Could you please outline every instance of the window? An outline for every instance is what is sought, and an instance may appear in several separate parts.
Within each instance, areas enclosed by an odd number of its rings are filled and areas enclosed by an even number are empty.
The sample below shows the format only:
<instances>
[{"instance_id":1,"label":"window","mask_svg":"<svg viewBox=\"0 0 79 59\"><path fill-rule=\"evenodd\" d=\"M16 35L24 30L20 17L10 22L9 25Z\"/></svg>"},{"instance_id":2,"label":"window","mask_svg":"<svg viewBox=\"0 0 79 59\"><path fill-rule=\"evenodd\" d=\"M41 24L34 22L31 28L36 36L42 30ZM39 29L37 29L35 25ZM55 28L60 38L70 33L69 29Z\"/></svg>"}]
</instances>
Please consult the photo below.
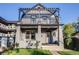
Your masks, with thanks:
<instances>
[{"instance_id":1,"label":"window","mask_svg":"<svg viewBox=\"0 0 79 59\"><path fill-rule=\"evenodd\" d=\"M43 17L44 20L47 20L47 17Z\"/></svg>"},{"instance_id":2,"label":"window","mask_svg":"<svg viewBox=\"0 0 79 59\"><path fill-rule=\"evenodd\" d=\"M37 19L32 19L32 23L35 24L36 20Z\"/></svg>"},{"instance_id":3,"label":"window","mask_svg":"<svg viewBox=\"0 0 79 59\"><path fill-rule=\"evenodd\" d=\"M54 31L53 36L56 36L56 33Z\"/></svg>"},{"instance_id":4,"label":"window","mask_svg":"<svg viewBox=\"0 0 79 59\"><path fill-rule=\"evenodd\" d=\"M26 33L26 39L29 39L30 37L30 32L28 30Z\"/></svg>"},{"instance_id":5,"label":"window","mask_svg":"<svg viewBox=\"0 0 79 59\"><path fill-rule=\"evenodd\" d=\"M15 29L15 25L13 23L11 27L13 28L11 29Z\"/></svg>"},{"instance_id":6,"label":"window","mask_svg":"<svg viewBox=\"0 0 79 59\"><path fill-rule=\"evenodd\" d=\"M35 32L33 30L31 33L31 39L35 40Z\"/></svg>"},{"instance_id":7,"label":"window","mask_svg":"<svg viewBox=\"0 0 79 59\"><path fill-rule=\"evenodd\" d=\"M11 29L11 25L9 23L8 28L9 29Z\"/></svg>"},{"instance_id":8,"label":"window","mask_svg":"<svg viewBox=\"0 0 79 59\"><path fill-rule=\"evenodd\" d=\"M30 31L32 32L28 31L26 33L26 39L30 39L35 40L35 31Z\"/></svg>"},{"instance_id":9,"label":"window","mask_svg":"<svg viewBox=\"0 0 79 59\"><path fill-rule=\"evenodd\" d=\"M50 37L50 32L47 32L47 37Z\"/></svg>"},{"instance_id":10,"label":"window","mask_svg":"<svg viewBox=\"0 0 79 59\"><path fill-rule=\"evenodd\" d=\"M31 18L34 19L37 17L35 15L31 15Z\"/></svg>"}]
</instances>

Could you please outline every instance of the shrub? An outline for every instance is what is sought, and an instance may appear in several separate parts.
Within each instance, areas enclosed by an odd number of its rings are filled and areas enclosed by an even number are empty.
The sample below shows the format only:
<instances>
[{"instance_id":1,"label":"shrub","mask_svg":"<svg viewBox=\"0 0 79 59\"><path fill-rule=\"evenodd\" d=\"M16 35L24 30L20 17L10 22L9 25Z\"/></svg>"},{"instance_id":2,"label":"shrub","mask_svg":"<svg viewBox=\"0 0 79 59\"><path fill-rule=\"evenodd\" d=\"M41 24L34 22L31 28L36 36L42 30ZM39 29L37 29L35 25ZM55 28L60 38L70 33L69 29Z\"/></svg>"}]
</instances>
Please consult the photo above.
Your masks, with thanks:
<instances>
[{"instance_id":1,"label":"shrub","mask_svg":"<svg viewBox=\"0 0 79 59\"><path fill-rule=\"evenodd\" d=\"M75 29L73 25L71 24L66 24L64 27L64 31L63 29L64 33L64 37L65 41L64 40L65 44L65 47L68 48L72 48L72 41L71 37L72 39L72 34L75 33Z\"/></svg>"}]
</instances>

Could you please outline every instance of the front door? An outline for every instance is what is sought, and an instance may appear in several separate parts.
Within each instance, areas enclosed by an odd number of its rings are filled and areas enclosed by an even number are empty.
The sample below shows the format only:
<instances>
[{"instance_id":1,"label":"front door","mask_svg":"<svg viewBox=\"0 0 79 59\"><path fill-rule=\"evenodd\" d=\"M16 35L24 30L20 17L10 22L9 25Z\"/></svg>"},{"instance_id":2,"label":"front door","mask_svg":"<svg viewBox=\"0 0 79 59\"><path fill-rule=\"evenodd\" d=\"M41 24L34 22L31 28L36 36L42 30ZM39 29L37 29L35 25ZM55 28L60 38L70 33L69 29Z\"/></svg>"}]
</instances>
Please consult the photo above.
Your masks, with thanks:
<instances>
[{"instance_id":1,"label":"front door","mask_svg":"<svg viewBox=\"0 0 79 59\"><path fill-rule=\"evenodd\" d=\"M53 40L51 32L47 32L48 44L52 44L53 42Z\"/></svg>"}]
</instances>

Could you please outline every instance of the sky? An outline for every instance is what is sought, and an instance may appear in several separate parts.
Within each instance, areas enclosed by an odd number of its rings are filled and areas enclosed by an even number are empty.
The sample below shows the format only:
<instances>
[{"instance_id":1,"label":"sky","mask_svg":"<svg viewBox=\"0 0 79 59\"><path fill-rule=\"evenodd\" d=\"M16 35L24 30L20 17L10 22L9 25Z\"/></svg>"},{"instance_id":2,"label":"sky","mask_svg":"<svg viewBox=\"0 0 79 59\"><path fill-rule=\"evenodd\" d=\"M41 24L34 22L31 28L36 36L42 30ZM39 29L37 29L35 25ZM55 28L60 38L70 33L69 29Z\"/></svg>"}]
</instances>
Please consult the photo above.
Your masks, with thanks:
<instances>
[{"instance_id":1,"label":"sky","mask_svg":"<svg viewBox=\"0 0 79 59\"><path fill-rule=\"evenodd\" d=\"M51 8L60 8L60 22L64 24L75 22L76 22L79 16L79 4L76 3L72 4L74 3L67 4L69 3L45 3L41 5L44 5L44 7ZM0 3L0 16L7 20L12 21L17 21L18 19L18 9L21 8L31 8L37 4L35 3Z\"/></svg>"}]
</instances>

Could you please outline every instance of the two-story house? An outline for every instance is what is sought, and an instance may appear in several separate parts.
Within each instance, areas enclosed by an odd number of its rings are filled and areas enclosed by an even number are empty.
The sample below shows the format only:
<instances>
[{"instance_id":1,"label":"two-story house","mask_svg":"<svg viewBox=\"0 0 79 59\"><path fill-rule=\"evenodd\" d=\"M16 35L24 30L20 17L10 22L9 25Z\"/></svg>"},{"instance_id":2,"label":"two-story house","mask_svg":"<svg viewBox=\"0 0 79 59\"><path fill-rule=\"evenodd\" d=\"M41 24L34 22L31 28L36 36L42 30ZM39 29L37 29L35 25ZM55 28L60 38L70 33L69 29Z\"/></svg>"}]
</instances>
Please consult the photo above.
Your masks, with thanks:
<instances>
[{"instance_id":1,"label":"two-story house","mask_svg":"<svg viewBox=\"0 0 79 59\"><path fill-rule=\"evenodd\" d=\"M15 30L9 28L7 32L7 34L10 33L11 35L12 31L14 33L14 37L15 37L14 43L18 43L19 44L19 48L36 48L38 45L38 49L39 48L43 47L41 46L47 44L53 44L51 45L55 44L63 47L63 38L62 25L64 24L60 24L59 20L60 22L59 13L59 8L47 8L40 4L36 4L34 7L30 8L20 8L19 11L19 20L16 22L8 22L10 21L6 22L7 24L5 25L10 26L13 24L14 26L12 27L17 27L13 29Z\"/></svg>"}]
</instances>

